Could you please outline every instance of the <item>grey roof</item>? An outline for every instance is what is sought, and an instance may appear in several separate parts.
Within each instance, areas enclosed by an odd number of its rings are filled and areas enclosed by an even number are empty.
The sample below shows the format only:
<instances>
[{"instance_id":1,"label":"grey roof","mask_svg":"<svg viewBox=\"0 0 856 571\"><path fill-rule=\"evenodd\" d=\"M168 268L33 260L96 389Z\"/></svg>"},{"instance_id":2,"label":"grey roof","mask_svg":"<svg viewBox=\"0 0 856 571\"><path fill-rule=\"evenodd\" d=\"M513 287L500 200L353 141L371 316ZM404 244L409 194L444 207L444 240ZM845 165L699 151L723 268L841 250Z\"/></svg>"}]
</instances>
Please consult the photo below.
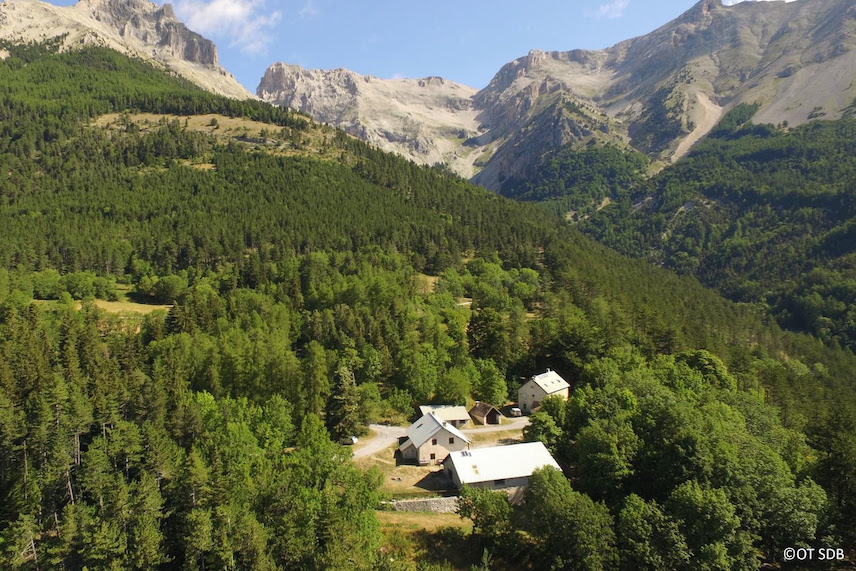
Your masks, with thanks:
<instances>
[{"instance_id":1,"label":"grey roof","mask_svg":"<svg viewBox=\"0 0 856 571\"><path fill-rule=\"evenodd\" d=\"M554 371L548 369L545 373L533 376L531 380L534 382L543 390L548 394L551 394L570 387L569 383L566 381Z\"/></svg>"},{"instance_id":2,"label":"grey roof","mask_svg":"<svg viewBox=\"0 0 856 571\"><path fill-rule=\"evenodd\" d=\"M406 431L407 439L399 448L404 450L411 442L417 449L439 432L444 429L456 437L468 443L471 442L467 437L451 424L438 418L433 413L429 413L412 424Z\"/></svg>"},{"instance_id":3,"label":"grey roof","mask_svg":"<svg viewBox=\"0 0 856 571\"><path fill-rule=\"evenodd\" d=\"M561 469L542 442L534 442L503 446L458 451L450 453L445 462L451 462L462 484L469 484L506 479L506 480L530 476L536 469L546 466L550 466Z\"/></svg>"},{"instance_id":4,"label":"grey roof","mask_svg":"<svg viewBox=\"0 0 856 571\"><path fill-rule=\"evenodd\" d=\"M501 412L495 407L487 403L478 401L469 411L470 415L476 415L481 417L485 417L489 414L491 410L496 410L501 416Z\"/></svg>"},{"instance_id":5,"label":"grey roof","mask_svg":"<svg viewBox=\"0 0 856 571\"><path fill-rule=\"evenodd\" d=\"M437 418L448 422L455 421L469 421L470 419L467 409L463 406L453 405L423 405L419 407L420 411L423 416L432 412Z\"/></svg>"}]
</instances>

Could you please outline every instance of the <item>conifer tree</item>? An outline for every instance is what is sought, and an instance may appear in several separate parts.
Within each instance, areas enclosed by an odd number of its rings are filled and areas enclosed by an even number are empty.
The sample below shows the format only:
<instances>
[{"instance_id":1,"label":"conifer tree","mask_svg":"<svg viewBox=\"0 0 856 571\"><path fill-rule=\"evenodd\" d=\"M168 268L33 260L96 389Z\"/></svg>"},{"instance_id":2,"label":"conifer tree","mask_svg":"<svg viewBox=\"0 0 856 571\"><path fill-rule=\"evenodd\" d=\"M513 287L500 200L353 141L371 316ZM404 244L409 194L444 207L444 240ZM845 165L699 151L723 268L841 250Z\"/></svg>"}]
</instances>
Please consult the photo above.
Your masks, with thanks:
<instances>
[{"instance_id":1,"label":"conifer tree","mask_svg":"<svg viewBox=\"0 0 856 571\"><path fill-rule=\"evenodd\" d=\"M363 427L359 423L359 396L354 375L347 366L341 365L337 371L335 384L327 404L325 421L329 431L334 440L339 440L363 433Z\"/></svg>"}]
</instances>

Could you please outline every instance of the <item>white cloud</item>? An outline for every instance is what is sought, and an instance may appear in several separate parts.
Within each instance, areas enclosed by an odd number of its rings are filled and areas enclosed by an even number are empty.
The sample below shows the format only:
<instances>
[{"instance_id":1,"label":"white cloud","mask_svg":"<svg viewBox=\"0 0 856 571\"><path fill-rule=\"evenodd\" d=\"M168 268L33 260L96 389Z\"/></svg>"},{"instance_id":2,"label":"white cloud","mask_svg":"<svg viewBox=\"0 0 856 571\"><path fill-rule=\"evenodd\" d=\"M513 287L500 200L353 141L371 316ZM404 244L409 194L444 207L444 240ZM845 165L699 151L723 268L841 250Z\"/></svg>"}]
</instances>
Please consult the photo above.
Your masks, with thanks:
<instances>
[{"instance_id":1,"label":"white cloud","mask_svg":"<svg viewBox=\"0 0 856 571\"><path fill-rule=\"evenodd\" d=\"M594 14L598 18L614 19L621 18L629 4L629 0L613 0L613 1L600 5Z\"/></svg>"},{"instance_id":2,"label":"white cloud","mask_svg":"<svg viewBox=\"0 0 856 571\"><path fill-rule=\"evenodd\" d=\"M229 39L230 46L237 47L247 53L263 53L273 38L272 33L282 16L282 12L269 6L268 0L174 0L174 6L177 16L191 29L203 35Z\"/></svg>"},{"instance_id":3,"label":"white cloud","mask_svg":"<svg viewBox=\"0 0 856 571\"><path fill-rule=\"evenodd\" d=\"M320 15L320 11L315 4L314 0L305 0L303 6L299 11L298 14L301 18L306 19L311 19L316 17L316 16Z\"/></svg>"}]
</instances>

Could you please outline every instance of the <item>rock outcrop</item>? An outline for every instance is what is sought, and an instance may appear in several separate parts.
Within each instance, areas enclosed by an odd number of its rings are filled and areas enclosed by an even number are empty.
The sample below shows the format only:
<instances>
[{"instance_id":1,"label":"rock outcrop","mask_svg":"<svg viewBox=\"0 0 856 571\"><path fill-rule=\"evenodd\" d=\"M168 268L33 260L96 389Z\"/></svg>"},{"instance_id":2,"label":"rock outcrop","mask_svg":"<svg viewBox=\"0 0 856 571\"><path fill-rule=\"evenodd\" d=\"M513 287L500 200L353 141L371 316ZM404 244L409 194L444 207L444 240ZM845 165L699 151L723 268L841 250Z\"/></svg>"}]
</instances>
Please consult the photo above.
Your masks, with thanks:
<instances>
[{"instance_id":1,"label":"rock outcrop","mask_svg":"<svg viewBox=\"0 0 856 571\"><path fill-rule=\"evenodd\" d=\"M207 90L230 97L244 99L253 96L219 65L216 46L209 40L190 30L176 18L171 4L160 6L148 0L80 0L72 7L61 7L34 0L6 0L0 4L0 39L16 42L44 41L63 36L63 49L69 49L89 45L100 45L131 55L152 61L186 78Z\"/></svg>"},{"instance_id":2,"label":"rock outcrop","mask_svg":"<svg viewBox=\"0 0 856 571\"><path fill-rule=\"evenodd\" d=\"M424 80L369 80L347 71L310 71L278 63L267 72L256 94L271 102L287 105L345 129L369 141L424 163L437 162L437 155L459 173L495 190L529 175L541 154L559 145L605 143L635 148L662 162L678 159L709 132L723 114L740 103L761 104L754 121L796 125L818 118L833 119L856 107L856 2L852 0L799 0L795 2L745 2L725 7L720 0L703 0L677 19L648 34L599 51L533 52L504 66L486 87L478 92L455 84L454 96L441 105L436 98L415 97L413 86ZM365 88L366 81L384 89Z\"/></svg>"},{"instance_id":3,"label":"rock outcrop","mask_svg":"<svg viewBox=\"0 0 856 571\"><path fill-rule=\"evenodd\" d=\"M424 164L445 163L465 176L474 175L472 156L476 149L464 147L463 142L480 133L473 102L474 89L437 77L418 79L380 79L341 69L327 71L302 69L298 66L278 63L267 69L257 91L258 96L272 103L304 111L320 122L331 124L384 149L402 154Z\"/></svg>"}]
</instances>

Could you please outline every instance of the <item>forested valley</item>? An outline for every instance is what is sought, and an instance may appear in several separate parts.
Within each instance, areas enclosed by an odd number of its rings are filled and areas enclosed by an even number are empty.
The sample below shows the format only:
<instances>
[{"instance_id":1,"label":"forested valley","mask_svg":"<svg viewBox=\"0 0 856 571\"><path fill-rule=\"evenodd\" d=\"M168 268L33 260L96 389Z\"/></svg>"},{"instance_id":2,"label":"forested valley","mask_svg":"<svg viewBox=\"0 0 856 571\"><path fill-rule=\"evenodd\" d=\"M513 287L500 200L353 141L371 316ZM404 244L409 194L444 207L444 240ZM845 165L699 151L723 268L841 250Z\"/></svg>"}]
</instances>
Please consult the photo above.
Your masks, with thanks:
<instances>
[{"instance_id":1,"label":"forested valley","mask_svg":"<svg viewBox=\"0 0 856 571\"><path fill-rule=\"evenodd\" d=\"M580 230L618 251L694 277L735 301L762 304L784 328L808 332L829 344L856 348L856 275L854 231L854 138L856 123L851 117L836 121L817 121L795 128L750 123L757 106L743 104L727 114L706 140L695 147L689 157L649 178L645 156L609 147L559 151L543 158L538 179L510 190L509 195L524 201L535 201L558 216L570 213Z\"/></svg>"},{"instance_id":2,"label":"forested valley","mask_svg":"<svg viewBox=\"0 0 856 571\"><path fill-rule=\"evenodd\" d=\"M142 62L97 47L58 55L48 46L3 46L11 54L0 66L0 567L12 569L454 569L434 556L408 560L405 547L380 532L380 474L354 467L340 437L364 433L369 422L406 420L420 403L508 402L523 379L549 366L575 386L569 402L547 402L525 435L546 444L565 470L535 474L523 507L512 507L503 496L466 490L461 513L473 521L474 532L456 539L481 569L757 569L762 562L779 563L784 546L852 547L856 538L856 358L846 344L782 330L762 304L735 304L696 281L621 255L595 242L542 208L501 198L441 170L417 166L287 111L254 102L238 102L211 96ZM225 138L187 127L189 118L208 114L267 123L265 136ZM139 303L162 303L170 309L143 314L104 312L95 302L129 295ZM624 176L633 178L645 163L622 159ZM159 123L141 129L137 114L162 114ZM111 112L119 118L110 129L94 123ZM708 147L731 144L734 133Z\"/></svg>"}]
</instances>

